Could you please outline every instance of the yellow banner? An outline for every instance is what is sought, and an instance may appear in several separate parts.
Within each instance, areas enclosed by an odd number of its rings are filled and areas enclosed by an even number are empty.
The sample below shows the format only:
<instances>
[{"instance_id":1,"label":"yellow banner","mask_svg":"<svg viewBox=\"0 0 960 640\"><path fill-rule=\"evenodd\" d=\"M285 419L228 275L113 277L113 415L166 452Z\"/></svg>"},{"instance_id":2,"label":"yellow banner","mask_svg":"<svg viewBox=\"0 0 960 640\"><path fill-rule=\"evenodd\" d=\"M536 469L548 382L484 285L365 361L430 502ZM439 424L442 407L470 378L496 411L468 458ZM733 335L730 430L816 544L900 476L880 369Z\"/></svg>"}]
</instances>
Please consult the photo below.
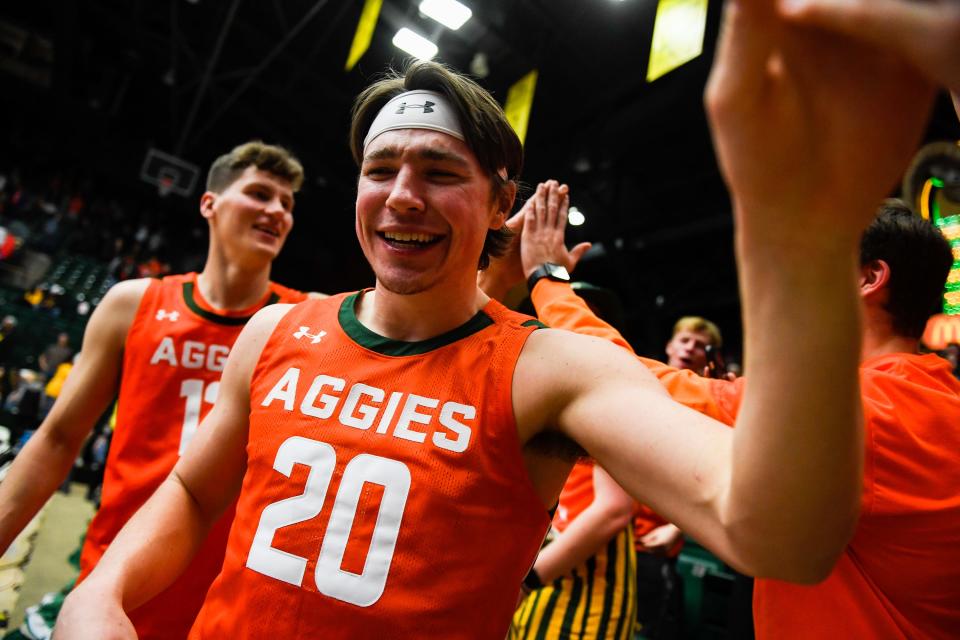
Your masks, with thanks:
<instances>
[{"instance_id":1,"label":"yellow banner","mask_svg":"<svg viewBox=\"0 0 960 640\"><path fill-rule=\"evenodd\" d=\"M523 144L528 128L538 75L538 71L534 69L511 86L508 92L504 109L507 119Z\"/></svg>"},{"instance_id":2,"label":"yellow banner","mask_svg":"<svg viewBox=\"0 0 960 640\"><path fill-rule=\"evenodd\" d=\"M365 0L365 2L358 24L345 67L345 71L350 71L369 48L382 6L383 0Z\"/></svg>"},{"instance_id":3,"label":"yellow banner","mask_svg":"<svg viewBox=\"0 0 960 640\"><path fill-rule=\"evenodd\" d=\"M702 51L706 24L708 0L659 0L655 21L646 80L651 82L700 55Z\"/></svg>"}]
</instances>

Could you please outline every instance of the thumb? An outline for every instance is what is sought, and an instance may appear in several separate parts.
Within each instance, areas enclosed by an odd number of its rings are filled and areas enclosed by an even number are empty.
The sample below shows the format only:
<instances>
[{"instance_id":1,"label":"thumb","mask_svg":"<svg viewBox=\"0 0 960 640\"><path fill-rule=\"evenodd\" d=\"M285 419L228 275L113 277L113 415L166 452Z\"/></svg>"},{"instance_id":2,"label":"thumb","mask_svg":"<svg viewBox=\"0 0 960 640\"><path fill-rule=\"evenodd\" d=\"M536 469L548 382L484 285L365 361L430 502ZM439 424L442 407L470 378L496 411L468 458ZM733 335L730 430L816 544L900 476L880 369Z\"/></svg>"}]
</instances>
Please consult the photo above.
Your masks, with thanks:
<instances>
[{"instance_id":1,"label":"thumb","mask_svg":"<svg viewBox=\"0 0 960 640\"><path fill-rule=\"evenodd\" d=\"M569 251L570 262L570 266L569 270L572 271L586 252L592 247L592 243L588 242L584 242L577 245Z\"/></svg>"},{"instance_id":2,"label":"thumb","mask_svg":"<svg viewBox=\"0 0 960 640\"><path fill-rule=\"evenodd\" d=\"M505 225L507 229L516 234L518 234L522 231L524 218L524 211L522 210L513 215L506 221Z\"/></svg>"},{"instance_id":3,"label":"thumb","mask_svg":"<svg viewBox=\"0 0 960 640\"><path fill-rule=\"evenodd\" d=\"M788 20L837 32L879 46L898 49L908 56L914 56L922 49L915 46L917 42L923 42L949 15L945 8L937 3L907 2L900 0L779 0L778 7L781 14ZM915 63L923 69L925 61L914 59Z\"/></svg>"}]
</instances>

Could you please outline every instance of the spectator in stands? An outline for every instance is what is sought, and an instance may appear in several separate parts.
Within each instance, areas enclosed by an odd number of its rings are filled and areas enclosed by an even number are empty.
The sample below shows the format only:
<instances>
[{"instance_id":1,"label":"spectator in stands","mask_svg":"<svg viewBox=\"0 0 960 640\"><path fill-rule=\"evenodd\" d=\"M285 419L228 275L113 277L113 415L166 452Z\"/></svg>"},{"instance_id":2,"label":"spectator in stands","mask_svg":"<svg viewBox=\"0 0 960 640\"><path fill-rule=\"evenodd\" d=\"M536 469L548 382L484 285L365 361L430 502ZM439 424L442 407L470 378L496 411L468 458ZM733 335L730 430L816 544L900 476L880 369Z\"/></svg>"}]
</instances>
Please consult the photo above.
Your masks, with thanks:
<instances>
[{"instance_id":1,"label":"spectator in stands","mask_svg":"<svg viewBox=\"0 0 960 640\"><path fill-rule=\"evenodd\" d=\"M45 283L40 283L32 289L24 293L24 301L30 306L37 309L43 301L49 288L49 285Z\"/></svg>"},{"instance_id":2,"label":"spectator in stands","mask_svg":"<svg viewBox=\"0 0 960 640\"><path fill-rule=\"evenodd\" d=\"M675 323L670 341L666 345L667 362L669 366L679 369L689 369L702 374L707 364L706 347L711 346L717 349L722 348L722 337L718 326L707 319L696 316L687 316L681 318Z\"/></svg>"},{"instance_id":3,"label":"spectator in stands","mask_svg":"<svg viewBox=\"0 0 960 640\"><path fill-rule=\"evenodd\" d=\"M58 334L56 342L49 345L46 348L40 355L38 361L40 369L46 381L52 378L61 364L70 360L73 355L73 350L69 343L69 336L65 331Z\"/></svg>"},{"instance_id":4,"label":"spectator in stands","mask_svg":"<svg viewBox=\"0 0 960 640\"><path fill-rule=\"evenodd\" d=\"M70 359L59 364L47 383L44 388L44 393L40 403L39 419L42 421L50 411L64 384L68 376L80 354L78 352Z\"/></svg>"},{"instance_id":5,"label":"spectator in stands","mask_svg":"<svg viewBox=\"0 0 960 640\"><path fill-rule=\"evenodd\" d=\"M9 394L13 387L14 366L13 357L13 352L16 342L16 337L17 318L12 315L6 315L0 323L0 368L2 368L2 374L0 374L0 402Z\"/></svg>"},{"instance_id":6,"label":"spectator in stands","mask_svg":"<svg viewBox=\"0 0 960 640\"><path fill-rule=\"evenodd\" d=\"M637 597L638 621L644 638L680 638L683 625L683 599L682 580L677 570L677 559L683 546L683 532L675 525L668 522L646 505L637 504L634 520L635 547L637 555ZM722 335L718 326L710 320L697 316L684 316L674 324L672 335L665 348L669 366L703 374L707 366L707 347L722 348ZM561 212L565 221L567 212Z\"/></svg>"}]
</instances>

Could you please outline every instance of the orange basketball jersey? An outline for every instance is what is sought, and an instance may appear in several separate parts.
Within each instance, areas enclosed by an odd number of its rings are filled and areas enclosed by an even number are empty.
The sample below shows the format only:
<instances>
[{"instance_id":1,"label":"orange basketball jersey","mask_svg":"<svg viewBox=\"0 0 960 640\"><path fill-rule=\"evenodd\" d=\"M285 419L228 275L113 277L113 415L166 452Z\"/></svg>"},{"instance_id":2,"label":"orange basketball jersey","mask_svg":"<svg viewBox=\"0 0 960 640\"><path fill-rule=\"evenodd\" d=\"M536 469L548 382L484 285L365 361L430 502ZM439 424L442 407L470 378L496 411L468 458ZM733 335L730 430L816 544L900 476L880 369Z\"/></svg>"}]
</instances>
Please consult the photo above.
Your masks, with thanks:
<instances>
[{"instance_id":1,"label":"orange basketball jersey","mask_svg":"<svg viewBox=\"0 0 960 640\"><path fill-rule=\"evenodd\" d=\"M595 496L593 478L593 472L595 463L592 459L584 458L576 463L570 473L564 485L560 495L556 512L553 519L553 526L561 532L588 507L592 504Z\"/></svg>"},{"instance_id":2,"label":"orange basketball jersey","mask_svg":"<svg viewBox=\"0 0 960 640\"><path fill-rule=\"evenodd\" d=\"M249 317L267 303L303 301L305 294L272 283L266 297L252 308L231 312L216 310L203 300L196 284L196 273L171 276L151 282L144 294L126 338L115 431L110 447L104 478L101 507L90 524L81 555L81 580L89 574L120 529L167 477L216 397L220 377L230 349ZM221 567L232 510L216 526L189 569L167 590L130 614L140 638L185 638L208 588Z\"/></svg>"},{"instance_id":3,"label":"orange basketball jersey","mask_svg":"<svg viewBox=\"0 0 960 640\"><path fill-rule=\"evenodd\" d=\"M491 301L467 323L439 337L416 343L388 340L360 325L353 309L359 293L297 304L280 322L265 346L252 377L246 471L221 575L213 582L191 638L505 638L517 600L520 583L535 558L550 520L525 469L512 406L512 379L520 351L537 322Z\"/></svg>"}]
</instances>

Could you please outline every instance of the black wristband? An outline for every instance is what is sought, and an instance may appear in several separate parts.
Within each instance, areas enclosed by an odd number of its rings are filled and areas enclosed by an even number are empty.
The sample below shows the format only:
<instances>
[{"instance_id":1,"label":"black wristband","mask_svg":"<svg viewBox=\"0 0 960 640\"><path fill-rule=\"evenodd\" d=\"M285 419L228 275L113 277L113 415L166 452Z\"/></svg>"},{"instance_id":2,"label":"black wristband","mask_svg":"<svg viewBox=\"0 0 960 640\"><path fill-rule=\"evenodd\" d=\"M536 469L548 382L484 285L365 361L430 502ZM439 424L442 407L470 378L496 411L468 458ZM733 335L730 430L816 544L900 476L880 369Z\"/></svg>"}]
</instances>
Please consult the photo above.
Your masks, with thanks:
<instances>
[{"instance_id":1,"label":"black wristband","mask_svg":"<svg viewBox=\"0 0 960 640\"><path fill-rule=\"evenodd\" d=\"M527 282L528 290L532 291L536 283L543 278L561 282L570 282L571 278L565 267L555 263L545 262L538 267L528 278Z\"/></svg>"},{"instance_id":2,"label":"black wristband","mask_svg":"<svg viewBox=\"0 0 960 640\"><path fill-rule=\"evenodd\" d=\"M523 581L523 586L531 591L539 589L544 587L544 584L534 568L531 568Z\"/></svg>"}]
</instances>

